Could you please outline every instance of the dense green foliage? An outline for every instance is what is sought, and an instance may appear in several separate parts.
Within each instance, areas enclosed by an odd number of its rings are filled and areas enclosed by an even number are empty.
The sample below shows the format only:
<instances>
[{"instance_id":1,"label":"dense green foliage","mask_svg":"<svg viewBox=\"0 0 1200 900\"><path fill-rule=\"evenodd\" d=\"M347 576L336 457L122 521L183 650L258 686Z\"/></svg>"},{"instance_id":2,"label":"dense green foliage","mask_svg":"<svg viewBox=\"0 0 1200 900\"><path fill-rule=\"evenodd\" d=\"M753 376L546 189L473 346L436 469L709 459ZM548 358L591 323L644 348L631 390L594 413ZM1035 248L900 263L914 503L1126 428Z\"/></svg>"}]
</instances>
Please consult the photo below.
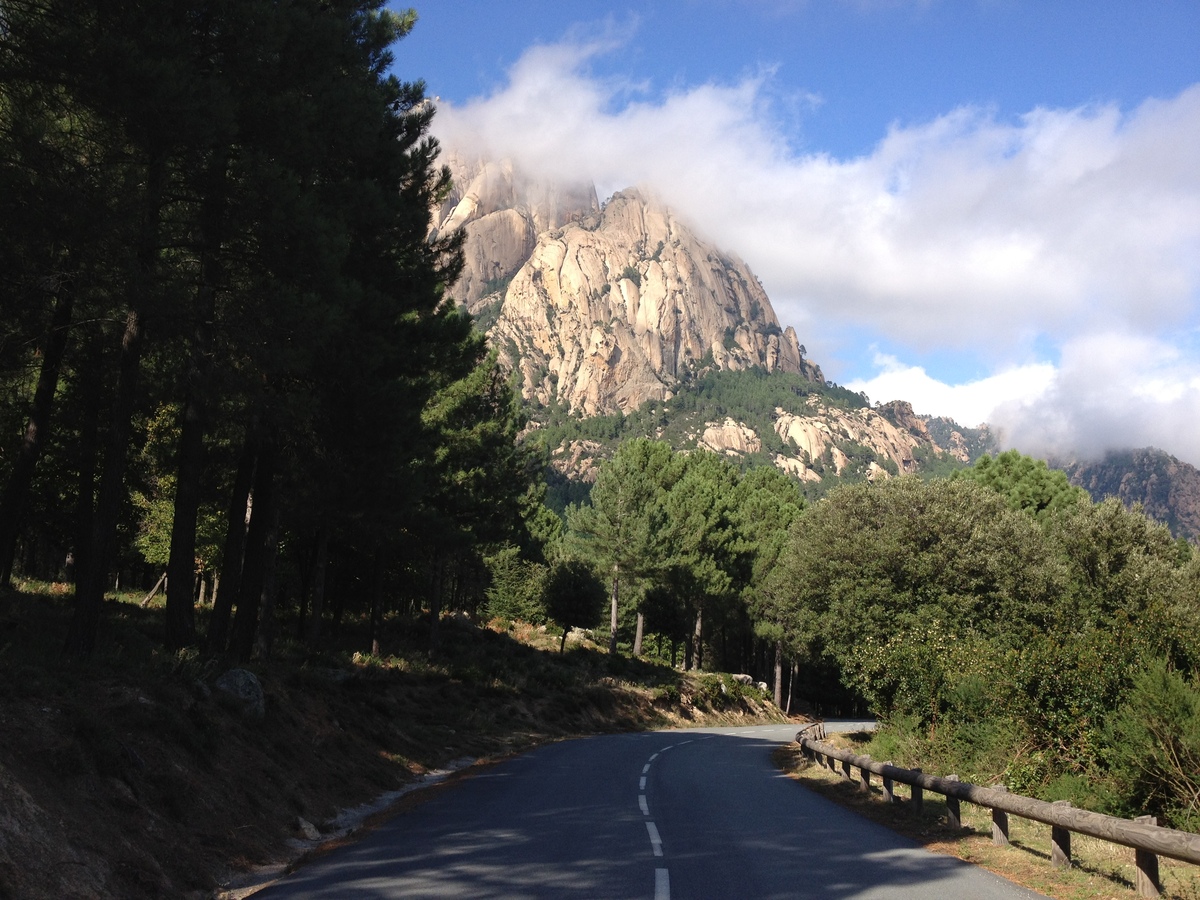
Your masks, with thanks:
<instances>
[{"instance_id":1,"label":"dense green foliage","mask_svg":"<svg viewBox=\"0 0 1200 900\"><path fill-rule=\"evenodd\" d=\"M684 666L698 669L715 661L716 668L768 671L775 656L776 632L755 628L755 621L774 621L770 597L763 593L766 578L786 538L786 524L803 509L804 501L794 481L773 469L760 467L743 474L729 461L707 452L674 453L666 442L638 439L621 444L613 458L601 467L589 504L569 509L564 543L574 555L590 561L609 584L611 646L630 640L635 655L644 649L674 663L682 645Z\"/></svg>"},{"instance_id":2,"label":"dense green foliage","mask_svg":"<svg viewBox=\"0 0 1200 900\"><path fill-rule=\"evenodd\" d=\"M555 562L547 574L544 591L546 614L562 628L560 652L564 652L568 632L573 627L590 628L598 622L607 596L604 585L591 566L581 560L566 558Z\"/></svg>"},{"instance_id":3,"label":"dense green foliage","mask_svg":"<svg viewBox=\"0 0 1200 900\"><path fill-rule=\"evenodd\" d=\"M1121 812L1150 811L1180 823L1194 821L1198 804L1193 779L1181 774L1178 759L1187 758L1197 726L1200 604L1195 600L1196 560L1173 541L1167 529L1111 500L1096 504L1069 487L1034 461L1009 454L982 467L989 477L924 482L914 478L839 488L797 520L771 589L789 605L790 639L815 663L834 667L888 724L879 747L985 783L998 778L1017 790Z\"/></svg>"},{"instance_id":4,"label":"dense green foliage","mask_svg":"<svg viewBox=\"0 0 1200 900\"><path fill-rule=\"evenodd\" d=\"M0 290L5 301L0 348L0 584L14 575L74 581L75 615L64 645L72 656L90 655L100 629L104 594L116 581L148 587L167 572L166 643L171 649L197 645L241 659L267 653L284 617L313 645L348 612L369 612L373 646L388 612L431 613L433 643L442 606L472 609L482 601L490 575L484 561L516 546L533 559L540 553L524 521L539 519L540 495L531 487L539 465L515 446L522 420L508 385L465 315L441 300L461 268L461 235L429 241L430 210L449 188L449 172L435 164L438 146L427 134L433 112L421 86L389 76L393 47L414 26L415 14L388 11L381 0L164 4L44 1L0 3ZM215 604L206 635L197 632L194 606L198 591Z\"/></svg>"},{"instance_id":5,"label":"dense green foliage","mask_svg":"<svg viewBox=\"0 0 1200 900\"><path fill-rule=\"evenodd\" d=\"M955 472L951 477L973 480L1003 495L1011 508L1026 511L1040 519L1077 504L1087 494L1082 489L1071 485L1063 472L1050 469L1045 461L1025 456L1013 449L995 456L985 455L978 460L973 467Z\"/></svg>"}]
</instances>

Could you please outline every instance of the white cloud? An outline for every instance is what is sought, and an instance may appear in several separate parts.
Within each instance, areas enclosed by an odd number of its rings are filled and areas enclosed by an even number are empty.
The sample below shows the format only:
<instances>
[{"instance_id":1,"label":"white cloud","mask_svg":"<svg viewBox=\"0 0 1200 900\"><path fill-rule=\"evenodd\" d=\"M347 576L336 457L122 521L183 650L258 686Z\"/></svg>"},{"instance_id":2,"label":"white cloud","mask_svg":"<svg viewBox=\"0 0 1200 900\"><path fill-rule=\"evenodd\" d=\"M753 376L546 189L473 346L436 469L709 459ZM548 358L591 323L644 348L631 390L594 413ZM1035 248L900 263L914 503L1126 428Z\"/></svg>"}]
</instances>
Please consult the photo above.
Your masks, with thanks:
<instances>
[{"instance_id":1,"label":"white cloud","mask_svg":"<svg viewBox=\"0 0 1200 900\"><path fill-rule=\"evenodd\" d=\"M1036 342L1062 349L1062 368L1049 393L1060 410L1056 418L1010 402L1012 435L1058 434L1089 440L1121 430L1087 424L1113 419L1102 411L1104 395L1115 399L1148 438L1161 436L1164 447L1200 446L1200 415L1163 427L1151 427L1162 411L1199 410L1190 384L1192 359L1177 346L1175 363L1149 365L1138 396L1113 370L1106 379L1070 354L1095 351L1098 334L1121 334L1140 350L1172 351L1175 333L1200 320L1200 83L1173 98L1147 101L1128 112L1103 104L1075 109L1035 109L1016 121L1002 121L985 109L962 108L923 124L892 128L869 155L847 160L793 153L776 122L772 76L768 70L735 84L698 84L655 97L639 86L591 77L588 60L620 45L619 26L595 41L534 47L510 70L508 83L486 98L440 109L433 128L446 145L510 157L531 172L554 178L591 178L603 194L629 185L646 185L721 245L740 254L762 279L783 323L794 325L818 362L832 354L836 333L867 328L916 354L942 347L969 353L998 376L968 385L940 386L918 369L886 371L864 385L871 397L903 389L918 407L927 396L931 412L966 420L1046 376L1043 368L1027 365ZM1134 362L1128 352L1110 360L1127 371Z\"/></svg>"},{"instance_id":2,"label":"white cloud","mask_svg":"<svg viewBox=\"0 0 1200 900\"><path fill-rule=\"evenodd\" d=\"M950 385L933 378L922 367L903 364L897 357L876 353L875 365L882 370L870 379L851 381L846 385L849 389L866 393L873 400L886 402L897 399L908 400L917 413L947 416L964 425L973 427L993 420L997 407L1020 400L1031 401L1041 397L1050 389L1055 380L1056 370L1052 364L1033 364L1007 369L995 375L960 385Z\"/></svg>"},{"instance_id":3,"label":"white cloud","mask_svg":"<svg viewBox=\"0 0 1200 900\"><path fill-rule=\"evenodd\" d=\"M994 411L993 420L1002 433L1005 444L1036 455L1091 458L1108 449L1156 446L1197 465L1200 459L1200 361L1173 343L1122 333L1107 332L1078 337L1064 344L1061 362L1050 387L1040 398L1014 398Z\"/></svg>"}]
</instances>

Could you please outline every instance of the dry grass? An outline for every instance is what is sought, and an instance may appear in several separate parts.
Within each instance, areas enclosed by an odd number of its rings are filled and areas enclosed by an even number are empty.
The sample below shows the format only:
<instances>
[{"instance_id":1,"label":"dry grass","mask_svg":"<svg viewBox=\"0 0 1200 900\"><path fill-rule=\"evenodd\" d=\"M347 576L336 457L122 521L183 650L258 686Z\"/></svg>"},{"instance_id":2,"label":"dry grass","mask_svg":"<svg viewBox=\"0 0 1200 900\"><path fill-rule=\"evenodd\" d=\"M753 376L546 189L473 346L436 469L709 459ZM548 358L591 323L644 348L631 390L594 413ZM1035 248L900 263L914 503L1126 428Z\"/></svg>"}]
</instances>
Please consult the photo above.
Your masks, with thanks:
<instances>
[{"instance_id":1,"label":"dry grass","mask_svg":"<svg viewBox=\"0 0 1200 900\"><path fill-rule=\"evenodd\" d=\"M918 816L912 811L910 788L896 783L897 804L884 804L879 779L875 776L869 794L861 789L856 768L853 781L843 778L840 768L835 772L807 761L796 745L777 750L776 761L784 771L810 789L937 852L961 858L1056 900L1130 900L1137 897L1132 849L1083 835L1072 834L1072 869L1054 869L1050 863L1050 826L1010 815L1010 846L997 848L991 840L991 810L963 802L961 806L962 829L950 828L944 797L925 791L923 810ZM1172 900L1200 900L1200 868L1160 857L1160 874L1163 884L1163 897Z\"/></svg>"}]
</instances>

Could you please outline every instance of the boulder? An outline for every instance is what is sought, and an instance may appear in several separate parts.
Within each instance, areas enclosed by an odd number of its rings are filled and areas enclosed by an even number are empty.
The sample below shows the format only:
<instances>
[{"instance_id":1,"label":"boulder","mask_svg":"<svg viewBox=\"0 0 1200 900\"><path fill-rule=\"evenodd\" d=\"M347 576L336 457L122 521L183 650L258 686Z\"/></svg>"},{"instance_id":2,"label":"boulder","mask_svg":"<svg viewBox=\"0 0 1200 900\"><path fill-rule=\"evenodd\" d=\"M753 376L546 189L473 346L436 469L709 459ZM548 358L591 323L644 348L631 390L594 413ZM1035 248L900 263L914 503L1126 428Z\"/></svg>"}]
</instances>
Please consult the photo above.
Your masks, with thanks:
<instances>
[{"instance_id":1,"label":"boulder","mask_svg":"<svg viewBox=\"0 0 1200 900\"><path fill-rule=\"evenodd\" d=\"M310 822L304 818L298 816L296 822L296 829L306 840L315 842L321 839L320 831Z\"/></svg>"},{"instance_id":2,"label":"boulder","mask_svg":"<svg viewBox=\"0 0 1200 900\"><path fill-rule=\"evenodd\" d=\"M223 673L214 684L214 688L237 703L245 716L260 721L265 715L265 696L260 682L256 675L248 670L236 668Z\"/></svg>"}]
</instances>

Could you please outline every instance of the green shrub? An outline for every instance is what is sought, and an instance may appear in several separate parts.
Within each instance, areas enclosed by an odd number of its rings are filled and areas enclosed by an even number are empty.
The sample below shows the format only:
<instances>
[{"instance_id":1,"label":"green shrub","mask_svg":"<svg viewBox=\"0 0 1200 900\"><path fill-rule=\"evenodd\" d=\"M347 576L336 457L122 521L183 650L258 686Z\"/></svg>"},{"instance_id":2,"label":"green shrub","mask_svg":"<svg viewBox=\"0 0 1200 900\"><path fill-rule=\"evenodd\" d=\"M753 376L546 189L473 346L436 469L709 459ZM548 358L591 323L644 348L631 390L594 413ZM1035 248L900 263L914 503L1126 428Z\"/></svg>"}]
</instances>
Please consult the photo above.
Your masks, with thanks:
<instances>
[{"instance_id":1,"label":"green shrub","mask_svg":"<svg viewBox=\"0 0 1200 900\"><path fill-rule=\"evenodd\" d=\"M1129 696L1109 722L1105 734L1109 751L1111 779L1118 803L1127 814L1154 813L1179 827L1194 829L1200 826L1200 681L1194 677L1188 681L1161 660L1155 660L1135 680Z\"/></svg>"}]
</instances>

